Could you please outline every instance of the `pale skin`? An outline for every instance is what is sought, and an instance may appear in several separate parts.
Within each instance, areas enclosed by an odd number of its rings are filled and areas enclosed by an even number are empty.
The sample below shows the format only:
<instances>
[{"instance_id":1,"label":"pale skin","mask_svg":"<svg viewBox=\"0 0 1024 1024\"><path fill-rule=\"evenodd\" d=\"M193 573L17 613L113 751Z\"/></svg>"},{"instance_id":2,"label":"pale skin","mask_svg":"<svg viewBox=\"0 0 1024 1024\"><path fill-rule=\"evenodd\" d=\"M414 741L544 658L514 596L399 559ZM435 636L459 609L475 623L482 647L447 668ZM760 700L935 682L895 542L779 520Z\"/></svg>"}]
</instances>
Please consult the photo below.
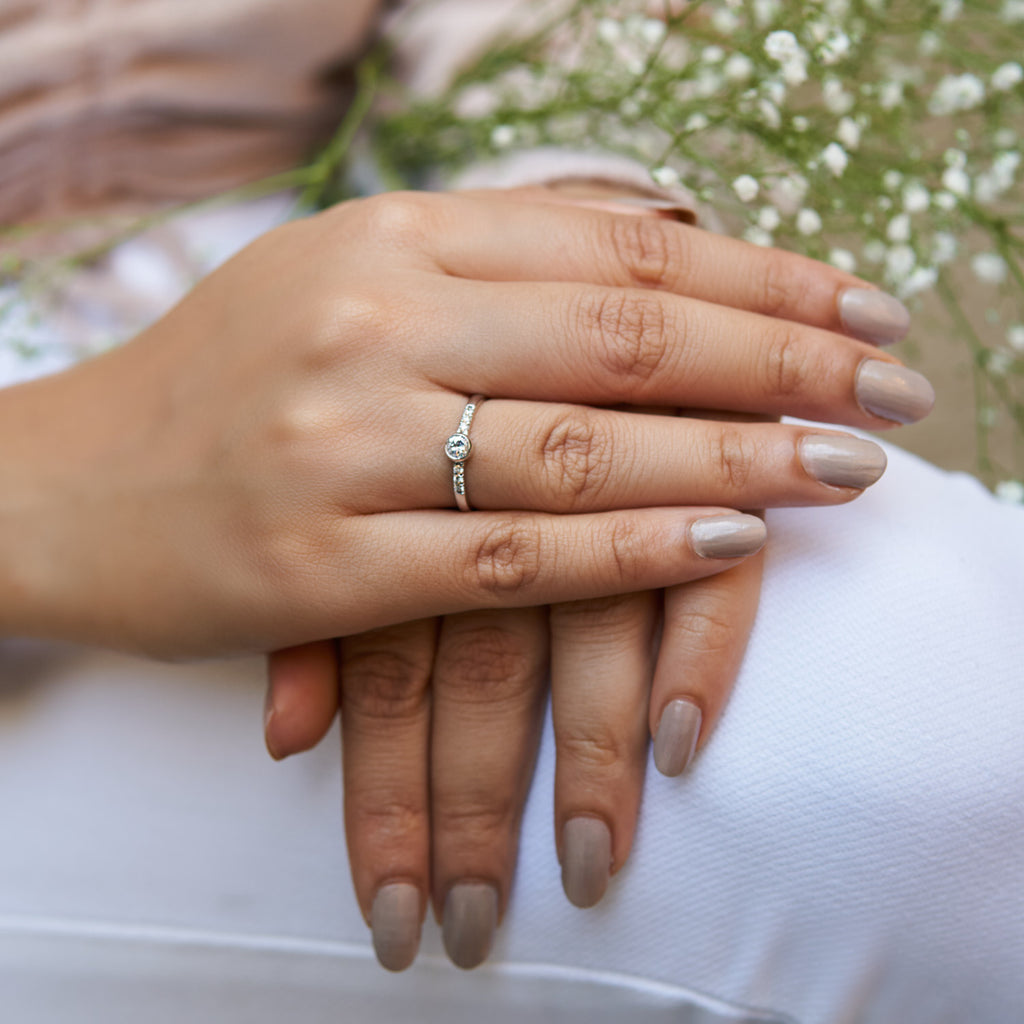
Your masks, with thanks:
<instances>
[{"instance_id":1,"label":"pale skin","mask_svg":"<svg viewBox=\"0 0 1024 1024\"><path fill-rule=\"evenodd\" d=\"M441 907L455 881L470 879L493 883L504 908L540 712L548 624L535 607L554 604L559 817L589 816L608 823L616 869L629 854L643 769L653 592L665 588L670 643L687 646L685 623L721 621L720 606L732 609L722 638L745 637L756 602L762 532L742 552L714 558L701 550L700 524L750 507L841 504L860 493L813 477L800 456L807 439L843 435L811 427L642 415L610 406L716 408L762 417L790 414L873 429L892 425L859 404L855 384L864 363L898 365L895 359L839 331L837 296L864 283L838 271L661 221L500 197L395 195L350 204L270 233L214 274L134 343L62 375L10 389L0 396L0 430L9 439L0 509L0 631L90 643L174 659L306 646L321 679L333 668L332 636L347 636L341 650L348 825L357 892L366 913L383 883L406 880ZM440 447L471 392L489 395L473 426L472 516L451 512L451 483ZM701 704L707 737L735 668L701 629L683 691ZM651 715L680 688L677 656L655 668ZM625 639L595 678L593 644L619 630ZM693 583L729 571L721 590ZM490 756L484 764L465 744L467 734ZM450 614L439 634L429 619Z\"/></svg>"}]
</instances>

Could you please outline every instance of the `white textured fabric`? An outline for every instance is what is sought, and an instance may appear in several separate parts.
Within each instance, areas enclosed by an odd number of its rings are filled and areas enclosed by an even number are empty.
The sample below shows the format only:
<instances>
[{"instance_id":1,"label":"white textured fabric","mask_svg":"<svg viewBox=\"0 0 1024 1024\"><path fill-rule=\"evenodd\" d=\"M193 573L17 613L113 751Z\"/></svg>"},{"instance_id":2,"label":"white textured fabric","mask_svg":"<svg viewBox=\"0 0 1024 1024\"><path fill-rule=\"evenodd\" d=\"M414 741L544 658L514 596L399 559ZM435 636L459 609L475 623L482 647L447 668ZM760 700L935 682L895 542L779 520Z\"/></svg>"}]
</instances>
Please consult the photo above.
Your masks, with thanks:
<instances>
[{"instance_id":1,"label":"white textured fabric","mask_svg":"<svg viewBox=\"0 0 1024 1024\"><path fill-rule=\"evenodd\" d=\"M891 448L889 473L862 498L844 508L770 512L770 546L763 602L741 679L717 734L687 777L672 781L650 772L635 851L599 908L579 912L562 897L552 835L553 748L548 728L523 826L522 855L510 911L489 966L469 976L445 965L437 928L428 921L419 964L398 979L376 968L350 888L341 829L337 741L280 766L269 762L261 743L262 665L251 661L170 668L109 654L0 643L0 981L4 1018L40 1024L147 1021L273 1022L522 1020L527 1013L546 1021L798 1022L802 1024L1014 1024L1024 1011L1024 509L997 504L970 478L947 474Z\"/></svg>"}]
</instances>

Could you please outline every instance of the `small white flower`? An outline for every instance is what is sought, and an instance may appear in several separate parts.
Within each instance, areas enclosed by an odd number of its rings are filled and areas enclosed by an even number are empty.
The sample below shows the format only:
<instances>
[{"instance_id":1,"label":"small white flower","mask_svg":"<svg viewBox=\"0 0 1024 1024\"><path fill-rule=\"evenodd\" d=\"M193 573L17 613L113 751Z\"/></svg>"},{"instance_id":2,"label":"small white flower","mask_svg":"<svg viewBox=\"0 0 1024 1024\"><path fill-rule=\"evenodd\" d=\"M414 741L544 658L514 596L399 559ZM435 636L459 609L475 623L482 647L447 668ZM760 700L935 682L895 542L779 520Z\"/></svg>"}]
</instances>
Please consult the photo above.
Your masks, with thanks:
<instances>
[{"instance_id":1,"label":"small white flower","mask_svg":"<svg viewBox=\"0 0 1024 1024\"><path fill-rule=\"evenodd\" d=\"M666 26L664 20L657 18L645 18L639 31L641 38L651 47L657 46L664 38L666 34Z\"/></svg>"},{"instance_id":2,"label":"small white flower","mask_svg":"<svg viewBox=\"0 0 1024 1024\"><path fill-rule=\"evenodd\" d=\"M784 211L790 214L794 212L802 203L809 187L807 179L798 174L791 174L779 180L774 189L774 201L780 205Z\"/></svg>"},{"instance_id":3,"label":"small white flower","mask_svg":"<svg viewBox=\"0 0 1024 1024\"><path fill-rule=\"evenodd\" d=\"M882 179L883 187L890 192L894 192L899 189L902 184L904 179L902 173L894 169L890 169L884 172Z\"/></svg>"},{"instance_id":4,"label":"small white flower","mask_svg":"<svg viewBox=\"0 0 1024 1024\"><path fill-rule=\"evenodd\" d=\"M785 84L779 80L771 79L761 81L760 86L763 95L777 106L781 106L785 102L787 92Z\"/></svg>"},{"instance_id":5,"label":"small white flower","mask_svg":"<svg viewBox=\"0 0 1024 1024\"><path fill-rule=\"evenodd\" d=\"M708 127L709 121L706 115L700 112L697 112L690 115L684 125L684 130L689 133L701 131Z\"/></svg>"},{"instance_id":6,"label":"small white flower","mask_svg":"<svg viewBox=\"0 0 1024 1024\"><path fill-rule=\"evenodd\" d=\"M831 112L838 115L845 114L851 109L855 102L852 94L846 91L841 81L834 77L827 77L822 84L822 90L823 100L827 109Z\"/></svg>"},{"instance_id":7,"label":"small white flower","mask_svg":"<svg viewBox=\"0 0 1024 1024\"><path fill-rule=\"evenodd\" d=\"M623 33L623 28L620 22L612 18L604 17L599 20L597 27L597 32L601 41L611 46L621 40Z\"/></svg>"},{"instance_id":8,"label":"small white flower","mask_svg":"<svg viewBox=\"0 0 1024 1024\"><path fill-rule=\"evenodd\" d=\"M965 168L967 165L967 156L964 151L956 148L947 148L943 155L943 160L946 165L950 167Z\"/></svg>"},{"instance_id":9,"label":"small white flower","mask_svg":"<svg viewBox=\"0 0 1024 1024\"><path fill-rule=\"evenodd\" d=\"M1011 504L1019 504L1024 505L1024 482L1013 480L1005 480L998 483L995 488L995 496L999 501Z\"/></svg>"},{"instance_id":10,"label":"small white flower","mask_svg":"<svg viewBox=\"0 0 1024 1024\"><path fill-rule=\"evenodd\" d=\"M856 272L857 263L854 254L848 250L839 248L831 249L828 258L828 262L838 269L850 273Z\"/></svg>"},{"instance_id":11,"label":"small white flower","mask_svg":"<svg viewBox=\"0 0 1024 1024\"><path fill-rule=\"evenodd\" d=\"M985 362L985 368L993 375L999 377L1004 377L1010 370L1014 362L1014 357L1008 353L997 350L989 350Z\"/></svg>"},{"instance_id":12,"label":"small white flower","mask_svg":"<svg viewBox=\"0 0 1024 1024\"><path fill-rule=\"evenodd\" d=\"M746 231L743 236L745 240L753 244L763 247L770 247L775 243L771 234L756 226L751 226Z\"/></svg>"},{"instance_id":13,"label":"small white flower","mask_svg":"<svg viewBox=\"0 0 1024 1024\"><path fill-rule=\"evenodd\" d=\"M734 12L728 9L719 8L715 10L711 17L711 21L712 25L717 32L723 35L730 35L740 27L740 19Z\"/></svg>"},{"instance_id":14,"label":"small white flower","mask_svg":"<svg viewBox=\"0 0 1024 1024\"><path fill-rule=\"evenodd\" d=\"M806 61L799 58L792 58L784 62L781 66L781 72L783 80L790 86L797 86L805 82L808 77L807 72Z\"/></svg>"},{"instance_id":15,"label":"small white flower","mask_svg":"<svg viewBox=\"0 0 1024 1024\"><path fill-rule=\"evenodd\" d=\"M806 59L806 55L797 38L793 33L787 30L780 30L770 33L766 38L764 44L764 51L769 58L780 64L793 59Z\"/></svg>"},{"instance_id":16,"label":"small white flower","mask_svg":"<svg viewBox=\"0 0 1024 1024\"><path fill-rule=\"evenodd\" d=\"M910 182L903 190L903 208L910 213L923 212L929 208L931 197L929 190L918 182Z\"/></svg>"},{"instance_id":17,"label":"small white flower","mask_svg":"<svg viewBox=\"0 0 1024 1024\"><path fill-rule=\"evenodd\" d=\"M725 58L725 52L720 46L714 45L709 45L702 50L701 58L705 63L712 64L720 63Z\"/></svg>"},{"instance_id":18,"label":"small white flower","mask_svg":"<svg viewBox=\"0 0 1024 1024\"><path fill-rule=\"evenodd\" d=\"M781 125L781 116L777 107L770 101L766 99L761 99L758 103L758 111L765 126L772 130L777 130Z\"/></svg>"},{"instance_id":19,"label":"small white flower","mask_svg":"<svg viewBox=\"0 0 1024 1024\"><path fill-rule=\"evenodd\" d=\"M949 191L939 191L934 194L933 199L933 203L937 208L946 212L950 212L956 208L958 204L958 199L956 195Z\"/></svg>"},{"instance_id":20,"label":"small white flower","mask_svg":"<svg viewBox=\"0 0 1024 1024\"><path fill-rule=\"evenodd\" d=\"M886 233L889 240L898 243L904 243L909 241L911 233L911 225L909 213L902 213L894 217L888 224Z\"/></svg>"},{"instance_id":21,"label":"small white flower","mask_svg":"<svg viewBox=\"0 0 1024 1024\"><path fill-rule=\"evenodd\" d=\"M1004 0L1004 2L999 16L1002 21L1011 24L1024 22L1024 0Z\"/></svg>"},{"instance_id":22,"label":"small white flower","mask_svg":"<svg viewBox=\"0 0 1024 1024\"><path fill-rule=\"evenodd\" d=\"M1011 326L1007 331L1007 341L1010 347L1016 352L1024 354L1024 324L1017 324Z\"/></svg>"},{"instance_id":23,"label":"small white flower","mask_svg":"<svg viewBox=\"0 0 1024 1024\"><path fill-rule=\"evenodd\" d=\"M809 121L805 116L797 115L791 119L791 127L798 133L805 133L809 127Z\"/></svg>"},{"instance_id":24,"label":"small white flower","mask_svg":"<svg viewBox=\"0 0 1024 1024\"><path fill-rule=\"evenodd\" d=\"M773 206L769 205L762 208L759 212L757 222L759 227L766 232L773 232L778 228L781 222L781 217L779 211Z\"/></svg>"},{"instance_id":25,"label":"small white flower","mask_svg":"<svg viewBox=\"0 0 1024 1024\"><path fill-rule=\"evenodd\" d=\"M907 245L897 245L888 249L885 258L886 273L889 278L897 283L902 282L909 278L916 265L916 256L913 249Z\"/></svg>"},{"instance_id":26,"label":"small white flower","mask_svg":"<svg viewBox=\"0 0 1024 1024\"><path fill-rule=\"evenodd\" d=\"M927 31L922 33L919 39L918 47L919 53L924 56L933 56L938 53L941 48L942 42L941 37L936 33L931 31Z\"/></svg>"},{"instance_id":27,"label":"small white flower","mask_svg":"<svg viewBox=\"0 0 1024 1024\"><path fill-rule=\"evenodd\" d=\"M831 142L826 146L821 155L821 159L830 172L836 177L840 177L845 171L849 163L849 159L848 155L841 145L836 142Z\"/></svg>"},{"instance_id":28,"label":"small white flower","mask_svg":"<svg viewBox=\"0 0 1024 1024\"><path fill-rule=\"evenodd\" d=\"M884 243L877 239L873 239L864 245L863 250L864 259L868 262L874 264L879 264L885 261L887 254L887 249Z\"/></svg>"},{"instance_id":29,"label":"small white flower","mask_svg":"<svg viewBox=\"0 0 1024 1024\"><path fill-rule=\"evenodd\" d=\"M711 98L721 92L724 80L723 76L711 66L702 68L698 74L695 83L695 89L698 96L704 98Z\"/></svg>"},{"instance_id":30,"label":"small white flower","mask_svg":"<svg viewBox=\"0 0 1024 1024\"><path fill-rule=\"evenodd\" d=\"M678 172L673 168L666 166L661 166L654 169L650 172L651 176L655 183L662 187L672 187L680 184L680 178Z\"/></svg>"},{"instance_id":31,"label":"small white flower","mask_svg":"<svg viewBox=\"0 0 1024 1024\"><path fill-rule=\"evenodd\" d=\"M955 196L964 197L970 195L971 182L967 172L958 167L948 167L943 174L942 182L946 190Z\"/></svg>"},{"instance_id":32,"label":"small white flower","mask_svg":"<svg viewBox=\"0 0 1024 1024\"><path fill-rule=\"evenodd\" d=\"M508 147L514 142L516 134L515 129L511 126L506 124L502 124L495 127L492 131L490 137L490 141L493 148L498 149L503 149Z\"/></svg>"},{"instance_id":33,"label":"small white flower","mask_svg":"<svg viewBox=\"0 0 1024 1024\"><path fill-rule=\"evenodd\" d=\"M890 80L883 83L878 93L879 105L885 110L890 110L894 109L902 104L904 96L904 85L902 81L894 81Z\"/></svg>"},{"instance_id":34,"label":"small white flower","mask_svg":"<svg viewBox=\"0 0 1024 1024\"><path fill-rule=\"evenodd\" d=\"M780 0L754 0L754 12L756 21L760 27L764 27L774 22L780 12Z\"/></svg>"},{"instance_id":35,"label":"small white flower","mask_svg":"<svg viewBox=\"0 0 1024 1024\"><path fill-rule=\"evenodd\" d=\"M824 65L829 66L836 64L849 55L851 48L851 40L845 32L840 31L826 39L819 51L819 58Z\"/></svg>"},{"instance_id":36,"label":"small white flower","mask_svg":"<svg viewBox=\"0 0 1024 1024\"><path fill-rule=\"evenodd\" d=\"M1016 172L1021 162L1021 155L1018 151L1000 152L993 162L992 172L1003 188L1009 188L1013 183Z\"/></svg>"},{"instance_id":37,"label":"small white flower","mask_svg":"<svg viewBox=\"0 0 1024 1024\"><path fill-rule=\"evenodd\" d=\"M842 118L839 123L837 130L837 138L847 149L853 151L859 147L861 138L861 129L859 124L852 118L847 116Z\"/></svg>"},{"instance_id":38,"label":"small white flower","mask_svg":"<svg viewBox=\"0 0 1024 1024\"><path fill-rule=\"evenodd\" d=\"M742 202L748 203L754 200L758 195L760 190L760 186L757 180L751 175L741 175L732 182L732 189Z\"/></svg>"},{"instance_id":39,"label":"small white flower","mask_svg":"<svg viewBox=\"0 0 1024 1024\"><path fill-rule=\"evenodd\" d=\"M1012 128L1004 127L997 129L993 135L993 141L996 146L1002 149L1008 149L1014 146L1017 141L1017 134Z\"/></svg>"},{"instance_id":40,"label":"small white flower","mask_svg":"<svg viewBox=\"0 0 1024 1024\"><path fill-rule=\"evenodd\" d=\"M939 17L941 21L948 22L953 21L962 13L963 5L962 0L944 0L940 6Z\"/></svg>"},{"instance_id":41,"label":"small white flower","mask_svg":"<svg viewBox=\"0 0 1024 1024\"><path fill-rule=\"evenodd\" d=\"M983 282L991 284L1000 284L1005 280L1008 268L1005 261L999 254L990 252L976 254L971 261L971 267L977 278Z\"/></svg>"},{"instance_id":42,"label":"small white flower","mask_svg":"<svg viewBox=\"0 0 1024 1024\"><path fill-rule=\"evenodd\" d=\"M814 235L820 232L822 228L822 221L820 215L814 210L810 208L804 208L799 211L796 220L796 227L798 232L805 236L809 236Z\"/></svg>"},{"instance_id":43,"label":"small white flower","mask_svg":"<svg viewBox=\"0 0 1024 1024\"><path fill-rule=\"evenodd\" d=\"M734 82L741 82L750 78L754 71L754 64L745 54L737 53L729 57L724 66L723 70L727 79Z\"/></svg>"},{"instance_id":44,"label":"small white flower","mask_svg":"<svg viewBox=\"0 0 1024 1024\"><path fill-rule=\"evenodd\" d=\"M938 270L934 267L916 267L899 287L899 297L905 299L929 290L934 286L938 278Z\"/></svg>"},{"instance_id":45,"label":"small white flower","mask_svg":"<svg viewBox=\"0 0 1024 1024\"><path fill-rule=\"evenodd\" d=\"M993 89L1001 92L1010 91L1024 79L1024 69L1018 62L1008 62L1003 64L991 75L990 82Z\"/></svg>"},{"instance_id":46,"label":"small white flower","mask_svg":"<svg viewBox=\"0 0 1024 1024\"><path fill-rule=\"evenodd\" d=\"M951 232L937 232L932 238L932 261L939 265L944 265L954 261L958 251L958 243L956 238Z\"/></svg>"},{"instance_id":47,"label":"small white flower","mask_svg":"<svg viewBox=\"0 0 1024 1024\"><path fill-rule=\"evenodd\" d=\"M938 117L961 111L969 110L979 105L985 98L985 86L980 78L970 72L959 75L946 75L939 82L929 100L929 112Z\"/></svg>"}]
</instances>

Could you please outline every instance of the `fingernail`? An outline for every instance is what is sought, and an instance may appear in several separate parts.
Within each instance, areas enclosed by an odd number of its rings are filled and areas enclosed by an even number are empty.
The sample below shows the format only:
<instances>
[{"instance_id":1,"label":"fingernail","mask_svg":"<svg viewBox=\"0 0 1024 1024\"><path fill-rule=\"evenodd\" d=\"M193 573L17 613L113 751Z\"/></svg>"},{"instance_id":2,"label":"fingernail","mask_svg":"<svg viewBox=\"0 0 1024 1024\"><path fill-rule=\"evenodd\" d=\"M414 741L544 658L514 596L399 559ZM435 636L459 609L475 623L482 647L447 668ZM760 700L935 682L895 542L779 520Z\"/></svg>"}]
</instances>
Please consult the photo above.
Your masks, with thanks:
<instances>
[{"instance_id":1,"label":"fingernail","mask_svg":"<svg viewBox=\"0 0 1024 1024\"><path fill-rule=\"evenodd\" d=\"M421 911L420 892L414 885L407 883L392 883L382 886L376 893L371 910L370 921L375 953L381 965L391 971L402 971L411 965L418 951L421 928Z\"/></svg>"},{"instance_id":2,"label":"fingernail","mask_svg":"<svg viewBox=\"0 0 1024 1024\"><path fill-rule=\"evenodd\" d=\"M845 329L854 336L877 345L888 345L903 339L909 331L911 319L909 310L896 298L883 292L861 288L848 288L841 293L838 302L840 318Z\"/></svg>"},{"instance_id":3,"label":"fingernail","mask_svg":"<svg viewBox=\"0 0 1024 1024\"><path fill-rule=\"evenodd\" d=\"M444 945L450 959L457 966L464 969L474 968L486 960L490 952L497 923L498 909L498 895L494 886L484 883L458 883L449 890L444 906L442 930Z\"/></svg>"},{"instance_id":4,"label":"fingernail","mask_svg":"<svg viewBox=\"0 0 1024 1024\"><path fill-rule=\"evenodd\" d=\"M269 701L269 693L264 712L264 730L265 744L269 754L275 760L279 761L283 759L283 755L280 750L277 739L274 734L273 725L275 714L275 709Z\"/></svg>"},{"instance_id":5,"label":"fingernail","mask_svg":"<svg viewBox=\"0 0 1024 1024\"><path fill-rule=\"evenodd\" d=\"M568 820L563 827L563 852L562 875L563 888L568 899L577 907L588 908L598 903L605 893L610 876L611 862L611 834L606 824L599 819L591 817L575 817Z\"/></svg>"},{"instance_id":6,"label":"fingernail","mask_svg":"<svg viewBox=\"0 0 1024 1024\"><path fill-rule=\"evenodd\" d=\"M696 216L691 207L673 200L650 197L634 196L617 196L601 201L604 207L613 212L616 206L624 208L623 212L631 213L637 210L658 212L671 214L678 220L682 222L692 224L696 223Z\"/></svg>"},{"instance_id":7,"label":"fingernail","mask_svg":"<svg viewBox=\"0 0 1024 1024\"><path fill-rule=\"evenodd\" d=\"M887 463L886 455L880 446L870 441L861 438L823 435L808 435L801 440L798 447L800 462L807 473L826 485L863 489L876 482L884 473Z\"/></svg>"},{"instance_id":8,"label":"fingernail","mask_svg":"<svg viewBox=\"0 0 1024 1024\"><path fill-rule=\"evenodd\" d=\"M695 752L702 722L702 712L691 700L672 700L663 710L656 732L653 747L654 765L663 775L674 777L683 773L689 764Z\"/></svg>"},{"instance_id":9,"label":"fingernail","mask_svg":"<svg viewBox=\"0 0 1024 1024\"><path fill-rule=\"evenodd\" d=\"M922 375L902 366L871 359L862 362L857 374L855 386L856 397L862 408L879 417L904 424L913 423L927 416L934 406L935 392L928 380Z\"/></svg>"},{"instance_id":10,"label":"fingernail","mask_svg":"<svg viewBox=\"0 0 1024 1024\"><path fill-rule=\"evenodd\" d=\"M743 514L730 514L700 518L690 525L691 542L695 551L700 557L712 559L726 559L744 557L755 553L763 547L767 537L764 521L755 516Z\"/></svg>"}]
</instances>

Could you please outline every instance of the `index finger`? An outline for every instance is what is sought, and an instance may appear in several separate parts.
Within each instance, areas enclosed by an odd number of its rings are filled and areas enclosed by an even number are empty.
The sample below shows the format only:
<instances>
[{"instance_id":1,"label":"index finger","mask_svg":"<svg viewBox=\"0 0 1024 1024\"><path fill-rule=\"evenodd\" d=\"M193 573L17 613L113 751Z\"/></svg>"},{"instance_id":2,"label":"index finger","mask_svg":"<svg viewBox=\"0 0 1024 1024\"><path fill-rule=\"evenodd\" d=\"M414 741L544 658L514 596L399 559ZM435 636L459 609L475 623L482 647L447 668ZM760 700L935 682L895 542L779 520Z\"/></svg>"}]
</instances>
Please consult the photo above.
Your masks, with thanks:
<instances>
[{"instance_id":1,"label":"index finger","mask_svg":"<svg viewBox=\"0 0 1024 1024\"><path fill-rule=\"evenodd\" d=\"M480 280L580 282L610 286L654 288L726 306L798 322L846 334L878 345L903 339L910 327L910 314L900 301L857 277L810 258L717 235L677 221L613 213L580 206L535 203L475 196L450 196L444 217L445 229L432 237L432 256L447 274Z\"/></svg>"}]
</instances>

